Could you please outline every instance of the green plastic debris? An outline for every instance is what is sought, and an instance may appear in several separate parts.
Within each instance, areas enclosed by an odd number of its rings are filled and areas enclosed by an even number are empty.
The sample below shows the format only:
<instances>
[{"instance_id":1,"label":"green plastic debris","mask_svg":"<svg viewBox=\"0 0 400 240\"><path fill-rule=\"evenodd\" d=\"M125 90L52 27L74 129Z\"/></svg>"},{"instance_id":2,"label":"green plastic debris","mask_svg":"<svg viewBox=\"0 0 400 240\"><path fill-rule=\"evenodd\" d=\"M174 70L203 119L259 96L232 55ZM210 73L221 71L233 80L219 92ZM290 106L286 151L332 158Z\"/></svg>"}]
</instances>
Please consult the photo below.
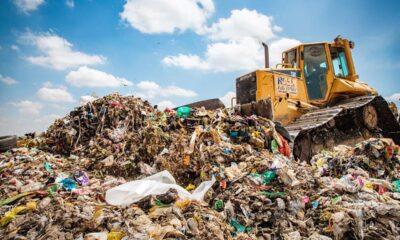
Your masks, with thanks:
<instances>
[{"instance_id":1,"label":"green plastic debris","mask_svg":"<svg viewBox=\"0 0 400 240\"><path fill-rule=\"evenodd\" d=\"M161 207L159 208L163 208L167 206L163 203L162 202L162 201L157 198L155 198L155 202L156 206Z\"/></svg>"},{"instance_id":2,"label":"green plastic debris","mask_svg":"<svg viewBox=\"0 0 400 240\"><path fill-rule=\"evenodd\" d=\"M334 198L333 197L332 202L334 205L338 203L342 200L342 197L340 196L338 196Z\"/></svg>"},{"instance_id":3,"label":"green plastic debris","mask_svg":"<svg viewBox=\"0 0 400 240\"><path fill-rule=\"evenodd\" d=\"M269 183L277 177L277 175L275 171L267 171L261 174L249 174L249 176L258 182L265 184Z\"/></svg>"},{"instance_id":4,"label":"green plastic debris","mask_svg":"<svg viewBox=\"0 0 400 240\"><path fill-rule=\"evenodd\" d=\"M271 151L274 153L279 152L279 146L275 140L272 140L271 143Z\"/></svg>"},{"instance_id":5,"label":"green plastic debris","mask_svg":"<svg viewBox=\"0 0 400 240\"><path fill-rule=\"evenodd\" d=\"M400 180L396 180L392 182L393 188L394 188L396 192L400 192Z\"/></svg>"},{"instance_id":6,"label":"green plastic debris","mask_svg":"<svg viewBox=\"0 0 400 240\"><path fill-rule=\"evenodd\" d=\"M179 107L176 112L177 117L183 118L187 118L189 116L190 112L192 109L192 108L184 106L185 107Z\"/></svg>"},{"instance_id":7,"label":"green plastic debris","mask_svg":"<svg viewBox=\"0 0 400 240\"><path fill-rule=\"evenodd\" d=\"M218 212L219 211L223 210L224 204L225 203L221 200L217 200L214 204L214 210L215 208Z\"/></svg>"},{"instance_id":8,"label":"green plastic debris","mask_svg":"<svg viewBox=\"0 0 400 240\"><path fill-rule=\"evenodd\" d=\"M235 232L239 232L240 233L244 232L248 232L252 229L248 227L246 227L242 225L236 220L233 218L231 218L229 222L232 227L234 228Z\"/></svg>"},{"instance_id":9,"label":"green plastic debris","mask_svg":"<svg viewBox=\"0 0 400 240\"><path fill-rule=\"evenodd\" d=\"M52 167L52 165L48 162L46 161L44 165L45 169L50 173L52 173L53 172Z\"/></svg>"},{"instance_id":10,"label":"green plastic debris","mask_svg":"<svg viewBox=\"0 0 400 240\"><path fill-rule=\"evenodd\" d=\"M58 188L58 186L59 185L56 184L52 185L47 188L47 193L48 191L49 196L53 196L54 193L57 192Z\"/></svg>"},{"instance_id":11,"label":"green plastic debris","mask_svg":"<svg viewBox=\"0 0 400 240\"><path fill-rule=\"evenodd\" d=\"M274 198L275 197L281 197L285 196L286 193L284 192L273 192L265 191L261 191L261 194Z\"/></svg>"},{"instance_id":12,"label":"green plastic debris","mask_svg":"<svg viewBox=\"0 0 400 240\"><path fill-rule=\"evenodd\" d=\"M1 206L13 203L24 197L28 195L33 194L32 192L24 192L26 193L22 193L6 199L2 200L0 200L0 206Z\"/></svg>"}]
</instances>

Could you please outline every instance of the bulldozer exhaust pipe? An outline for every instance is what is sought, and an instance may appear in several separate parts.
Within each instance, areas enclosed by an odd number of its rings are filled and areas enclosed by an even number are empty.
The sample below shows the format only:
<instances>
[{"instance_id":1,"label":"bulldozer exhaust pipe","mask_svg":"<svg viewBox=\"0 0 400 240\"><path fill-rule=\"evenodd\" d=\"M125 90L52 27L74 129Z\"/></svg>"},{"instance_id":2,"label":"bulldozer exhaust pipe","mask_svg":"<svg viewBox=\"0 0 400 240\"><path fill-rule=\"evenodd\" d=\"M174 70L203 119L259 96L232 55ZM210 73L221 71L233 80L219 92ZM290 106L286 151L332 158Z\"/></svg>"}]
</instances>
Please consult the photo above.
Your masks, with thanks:
<instances>
[{"instance_id":1,"label":"bulldozer exhaust pipe","mask_svg":"<svg viewBox=\"0 0 400 240\"><path fill-rule=\"evenodd\" d=\"M263 42L262 41L263 48L264 46L265 63L265 68L269 68L269 49L267 44Z\"/></svg>"}]
</instances>

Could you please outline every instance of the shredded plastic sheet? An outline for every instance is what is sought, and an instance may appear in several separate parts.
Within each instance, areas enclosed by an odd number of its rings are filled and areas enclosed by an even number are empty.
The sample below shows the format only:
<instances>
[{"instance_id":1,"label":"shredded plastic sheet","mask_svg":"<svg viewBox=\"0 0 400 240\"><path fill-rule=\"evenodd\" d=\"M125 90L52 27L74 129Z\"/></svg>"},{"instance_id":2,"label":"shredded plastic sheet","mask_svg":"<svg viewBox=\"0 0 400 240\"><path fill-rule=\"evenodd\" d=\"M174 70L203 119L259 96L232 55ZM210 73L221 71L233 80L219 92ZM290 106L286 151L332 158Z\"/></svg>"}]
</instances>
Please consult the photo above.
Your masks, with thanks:
<instances>
[{"instance_id":1,"label":"shredded plastic sheet","mask_svg":"<svg viewBox=\"0 0 400 240\"><path fill-rule=\"evenodd\" d=\"M151 195L157 195L165 193L172 188L177 190L178 194L181 199L189 199L193 200L202 201L206 193L212 186L216 182L215 177L212 178L212 180L203 182L191 193L182 187L176 184L176 182L172 175L167 171L163 171L158 173L140 180L132 181L108 190L106 193L106 200L109 204L116 205L128 205L139 201L145 197Z\"/></svg>"}]
</instances>

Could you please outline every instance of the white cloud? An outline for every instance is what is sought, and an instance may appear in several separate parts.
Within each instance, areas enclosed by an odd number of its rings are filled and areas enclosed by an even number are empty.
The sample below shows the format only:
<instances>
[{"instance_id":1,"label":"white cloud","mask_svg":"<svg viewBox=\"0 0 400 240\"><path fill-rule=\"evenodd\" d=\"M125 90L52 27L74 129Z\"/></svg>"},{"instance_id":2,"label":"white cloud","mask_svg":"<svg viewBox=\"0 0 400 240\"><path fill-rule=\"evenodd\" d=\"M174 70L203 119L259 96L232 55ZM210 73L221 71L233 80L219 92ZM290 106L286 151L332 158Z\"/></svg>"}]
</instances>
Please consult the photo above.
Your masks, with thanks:
<instances>
[{"instance_id":1,"label":"white cloud","mask_svg":"<svg viewBox=\"0 0 400 240\"><path fill-rule=\"evenodd\" d=\"M11 104L18 108L18 111L23 114L30 115L39 115L42 108L43 107L41 103L35 102L33 102L29 100L20 100L22 101L15 103L13 103Z\"/></svg>"},{"instance_id":2,"label":"white cloud","mask_svg":"<svg viewBox=\"0 0 400 240\"><path fill-rule=\"evenodd\" d=\"M221 18L209 28L205 31L208 33L210 39L215 40L234 40L238 41L244 38L250 37L255 39L259 41L265 41L274 37L275 36L274 31L280 27L272 25L272 18L266 15L261 14L254 10L249 10L245 8L241 10L232 10L230 18Z\"/></svg>"},{"instance_id":3,"label":"white cloud","mask_svg":"<svg viewBox=\"0 0 400 240\"><path fill-rule=\"evenodd\" d=\"M179 54L176 56L168 56L163 58L162 63L166 65L167 66L173 66L180 67L184 69L200 69L205 70L209 69L209 66L207 62L196 55L191 55Z\"/></svg>"},{"instance_id":4,"label":"white cloud","mask_svg":"<svg viewBox=\"0 0 400 240\"><path fill-rule=\"evenodd\" d=\"M389 101L394 102L400 102L400 93L395 93L390 96L385 98Z\"/></svg>"},{"instance_id":5,"label":"white cloud","mask_svg":"<svg viewBox=\"0 0 400 240\"><path fill-rule=\"evenodd\" d=\"M157 83L150 81L142 81L138 83L137 86L139 89L147 91L156 91L160 89L160 87Z\"/></svg>"},{"instance_id":6,"label":"white cloud","mask_svg":"<svg viewBox=\"0 0 400 240\"><path fill-rule=\"evenodd\" d=\"M240 41L232 41L225 43L220 42L209 44L205 53L205 57L203 59L199 56L195 55L188 55L180 54L176 56L167 56L161 61L166 65L180 67L186 69L190 69L211 70L219 72L223 72L245 70L251 70L258 67L262 67L263 61L262 47L260 43L250 38L247 38Z\"/></svg>"},{"instance_id":7,"label":"white cloud","mask_svg":"<svg viewBox=\"0 0 400 240\"><path fill-rule=\"evenodd\" d=\"M98 97L88 95L84 95L80 97L80 105L84 105L89 102L91 102L99 98L96 98Z\"/></svg>"},{"instance_id":8,"label":"white cloud","mask_svg":"<svg viewBox=\"0 0 400 240\"><path fill-rule=\"evenodd\" d=\"M133 86L132 82L131 82L124 78L114 76L111 74L87 67L88 66L84 66L74 71L69 72L66 77L66 81L72 85L78 87L112 87L129 86Z\"/></svg>"},{"instance_id":9,"label":"white cloud","mask_svg":"<svg viewBox=\"0 0 400 240\"><path fill-rule=\"evenodd\" d=\"M18 83L17 82L16 80L10 77L6 76L4 76L0 74L0 82L3 82L4 84L11 85Z\"/></svg>"},{"instance_id":10,"label":"white cloud","mask_svg":"<svg viewBox=\"0 0 400 240\"><path fill-rule=\"evenodd\" d=\"M11 49L15 51L19 51L20 50L18 46L16 45L11 45Z\"/></svg>"},{"instance_id":11,"label":"white cloud","mask_svg":"<svg viewBox=\"0 0 400 240\"><path fill-rule=\"evenodd\" d=\"M193 97L197 96L197 93L191 90L186 89L175 86L171 86L163 87L159 86L157 83L150 81L140 81L136 86L139 90L140 91L135 94L136 95L145 99L151 99L155 97L168 97L172 96L185 97Z\"/></svg>"},{"instance_id":12,"label":"white cloud","mask_svg":"<svg viewBox=\"0 0 400 240\"><path fill-rule=\"evenodd\" d=\"M120 14L121 19L126 22L132 27L144 33L152 34L153 33L172 33L176 31L183 31L191 29L199 33L203 32L206 21L214 12L215 8L212 0L143 0L127 0L124 6L123 10Z\"/></svg>"},{"instance_id":13,"label":"white cloud","mask_svg":"<svg viewBox=\"0 0 400 240\"><path fill-rule=\"evenodd\" d=\"M27 13L35 10L46 1L42 0L13 0L13 2L22 12Z\"/></svg>"},{"instance_id":14,"label":"white cloud","mask_svg":"<svg viewBox=\"0 0 400 240\"><path fill-rule=\"evenodd\" d=\"M66 3L67 7L72 8L74 8L75 4L74 6L74 0L66 0Z\"/></svg>"},{"instance_id":15,"label":"white cloud","mask_svg":"<svg viewBox=\"0 0 400 240\"><path fill-rule=\"evenodd\" d=\"M231 91L227 92L224 96L219 99L224 103L225 107L231 107L231 101L233 97L236 97L236 93ZM236 100L234 100L233 103L233 105L236 105Z\"/></svg>"},{"instance_id":16,"label":"white cloud","mask_svg":"<svg viewBox=\"0 0 400 240\"><path fill-rule=\"evenodd\" d=\"M72 96L66 89L60 88L53 88L43 87L38 90L37 95L38 95L40 99L51 102L72 102L74 101Z\"/></svg>"},{"instance_id":17,"label":"white cloud","mask_svg":"<svg viewBox=\"0 0 400 240\"><path fill-rule=\"evenodd\" d=\"M85 65L103 64L106 60L105 56L99 55L91 55L87 54L77 51L73 51L73 46L70 42L63 38L57 35L49 33L37 34L36 35L29 32L21 36L21 40L24 40L33 45L37 47L38 50L42 52L43 55L26 57L28 61L33 64L58 70L63 70L69 68Z\"/></svg>"},{"instance_id":18,"label":"white cloud","mask_svg":"<svg viewBox=\"0 0 400 240\"><path fill-rule=\"evenodd\" d=\"M298 44L301 43L294 39L282 38L278 37L275 33L282 31L282 28L273 24L272 17L259 13L254 10L243 9L241 10L232 10L229 18L221 18L203 32L210 41L205 52L203 57L198 55L186 54L171 55L163 58L162 63L167 66L179 67L185 69L192 69L207 70L219 72L242 71L249 71L264 67L264 50L261 43L267 41L269 42L270 58L271 67L281 62L281 52Z\"/></svg>"},{"instance_id":19,"label":"white cloud","mask_svg":"<svg viewBox=\"0 0 400 240\"><path fill-rule=\"evenodd\" d=\"M167 108L172 109L176 107L177 106L170 101L168 100L164 100L162 101L161 101L157 104L158 108L160 111L164 111Z\"/></svg>"},{"instance_id":20,"label":"white cloud","mask_svg":"<svg viewBox=\"0 0 400 240\"><path fill-rule=\"evenodd\" d=\"M195 55L188 55L180 54L176 56L167 56L161 62L167 66L171 66L180 67L184 69L189 69L212 70L218 72L222 72L250 70L254 70L257 68L262 68L264 65L264 50L261 44L253 39L247 38L240 41L232 41L225 43L215 43L209 44L205 53L205 57L203 59L199 56ZM269 45L270 59L271 67L275 67L276 64L281 62L281 53L284 51L301 43L294 39L282 38L278 40L272 41Z\"/></svg>"}]
</instances>

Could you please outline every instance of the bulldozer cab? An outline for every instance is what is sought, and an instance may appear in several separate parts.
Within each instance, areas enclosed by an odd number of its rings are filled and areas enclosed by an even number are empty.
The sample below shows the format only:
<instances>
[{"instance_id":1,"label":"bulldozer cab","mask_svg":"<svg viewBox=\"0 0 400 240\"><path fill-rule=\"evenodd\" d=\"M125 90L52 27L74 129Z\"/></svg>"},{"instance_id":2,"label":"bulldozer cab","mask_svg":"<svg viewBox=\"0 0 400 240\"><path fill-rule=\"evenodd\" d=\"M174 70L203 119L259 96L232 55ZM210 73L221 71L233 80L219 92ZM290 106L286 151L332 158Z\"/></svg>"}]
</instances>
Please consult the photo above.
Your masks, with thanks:
<instances>
[{"instance_id":1,"label":"bulldozer cab","mask_svg":"<svg viewBox=\"0 0 400 240\"><path fill-rule=\"evenodd\" d=\"M356 74L352 59L351 50L354 46L353 42L337 37L333 43L323 43L303 44L284 52L282 58L282 66L285 68L296 68L301 70L301 79L304 83L308 102L317 105L325 105L332 99L331 92L335 79L342 79L342 81L355 81L358 77Z\"/></svg>"}]
</instances>

